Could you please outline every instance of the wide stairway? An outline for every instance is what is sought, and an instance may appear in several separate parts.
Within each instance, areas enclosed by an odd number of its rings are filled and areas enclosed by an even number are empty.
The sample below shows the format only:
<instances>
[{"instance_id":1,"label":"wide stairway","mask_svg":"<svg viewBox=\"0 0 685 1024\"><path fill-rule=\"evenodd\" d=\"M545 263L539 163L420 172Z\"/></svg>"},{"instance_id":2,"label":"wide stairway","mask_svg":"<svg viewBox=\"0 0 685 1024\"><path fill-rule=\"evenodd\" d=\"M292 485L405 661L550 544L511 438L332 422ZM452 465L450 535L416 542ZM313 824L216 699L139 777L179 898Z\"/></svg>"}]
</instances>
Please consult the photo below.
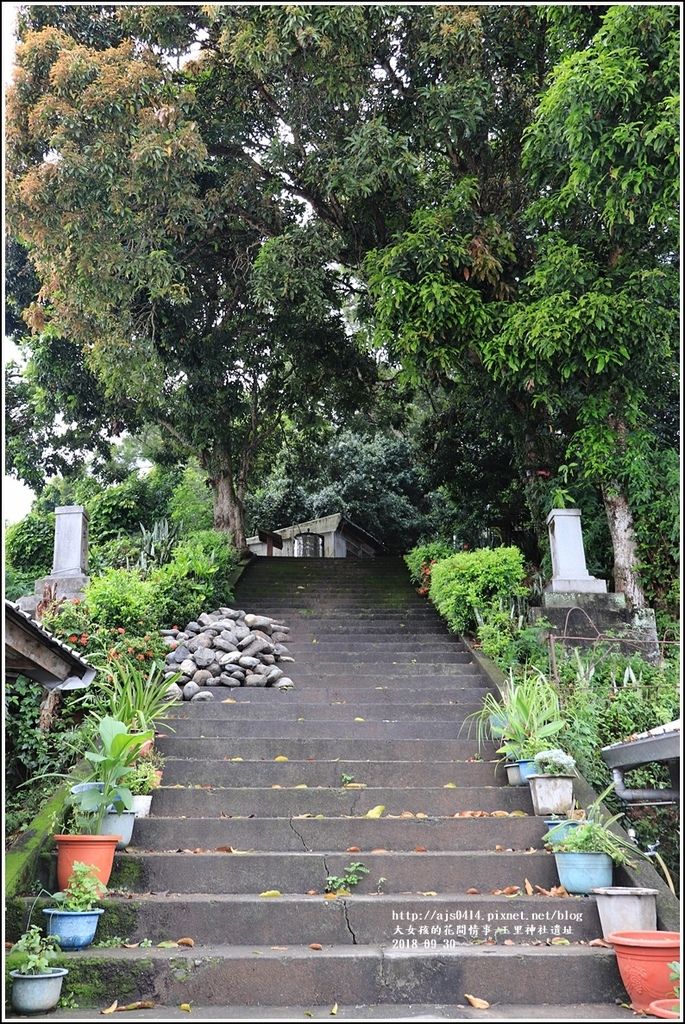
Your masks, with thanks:
<instances>
[{"instance_id":1,"label":"wide stairway","mask_svg":"<svg viewBox=\"0 0 685 1024\"><path fill-rule=\"evenodd\" d=\"M249 566L238 584L234 607L278 617L289 626L294 690L216 688L214 701L184 704L169 723L174 732L157 742L167 759L162 787L154 796L151 818L137 821L131 848L117 857L111 887L118 890L116 930L130 941L152 940L152 947L91 949L80 955L84 972L99 979L92 1006L150 998L157 1006L135 1015L153 1018L184 1017L179 1004L190 1004L195 1019L258 1017L328 1018L333 1009L340 1018L511 1019L533 1015L550 1019L633 1016L614 1004L624 997L611 950L587 945L601 934L594 900L545 895L557 882L553 857L542 848L543 821L533 816L528 788L507 788L490 746L478 759L475 741L460 727L490 685L463 646L411 586L400 559L367 561L259 558ZM343 879L355 862L369 870L345 895L325 896L328 876ZM472 1009L466 994L488 1001L491 1009ZM194 946L157 945L192 938ZM382 817L368 818L366 812L383 805Z\"/></svg>"}]
</instances>

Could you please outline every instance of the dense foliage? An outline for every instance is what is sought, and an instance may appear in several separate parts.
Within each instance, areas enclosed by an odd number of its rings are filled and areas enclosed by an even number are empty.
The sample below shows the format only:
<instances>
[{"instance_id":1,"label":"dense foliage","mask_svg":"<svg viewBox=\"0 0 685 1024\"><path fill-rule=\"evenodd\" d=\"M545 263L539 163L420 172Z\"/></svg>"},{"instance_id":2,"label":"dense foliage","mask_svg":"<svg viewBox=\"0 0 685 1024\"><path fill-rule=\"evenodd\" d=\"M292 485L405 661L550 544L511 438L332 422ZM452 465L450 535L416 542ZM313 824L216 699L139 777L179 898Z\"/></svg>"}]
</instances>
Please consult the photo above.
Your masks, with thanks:
<instances>
[{"instance_id":1,"label":"dense foliage","mask_svg":"<svg viewBox=\"0 0 685 1024\"><path fill-rule=\"evenodd\" d=\"M430 597L437 609L455 632L462 632L475 625L477 612L491 607L502 599L509 600L524 593L523 582L525 573L522 554L516 547L502 547L493 549L487 548L461 552L440 560L433 566L430 578Z\"/></svg>"}]
</instances>

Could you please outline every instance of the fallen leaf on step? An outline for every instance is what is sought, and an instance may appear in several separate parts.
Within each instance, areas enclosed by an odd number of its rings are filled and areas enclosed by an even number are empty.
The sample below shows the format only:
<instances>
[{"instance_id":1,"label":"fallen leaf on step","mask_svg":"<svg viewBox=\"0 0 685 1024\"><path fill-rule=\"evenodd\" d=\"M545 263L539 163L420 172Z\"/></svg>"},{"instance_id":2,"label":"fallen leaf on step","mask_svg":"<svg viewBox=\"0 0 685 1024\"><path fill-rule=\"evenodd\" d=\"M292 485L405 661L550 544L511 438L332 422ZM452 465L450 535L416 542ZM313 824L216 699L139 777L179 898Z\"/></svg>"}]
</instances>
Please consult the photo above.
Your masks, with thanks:
<instances>
[{"instance_id":1,"label":"fallen leaf on step","mask_svg":"<svg viewBox=\"0 0 685 1024\"><path fill-rule=\"evenodd\" d=\"M177 942L170 940L164 940L157 944L158 948L177 948L178 945Z\"/></svg>"},{"instance_id":2,"label":"fallen leaf on step","mask_svg":"<svg viewBox=\"0 0 685 1024\"><path fill-rule=\"evenodd\" d=\"M511 939L505 939L503 943L503 945L511 946L515 944L513 940Z\"/></svg>"},{"instance_id":3,"label":"fallen leaf on step","mask_svg":"<svg viewBox=\"0 0 685 1024\"><path fill-rule=\"evenodd\" d=\"M337 899L337 893L335 892L331 892L329 893L325 893L324 895L324 899L329 900L333 900Z\"/></svg>"},{"instance_id":4,"label":"fallen leaf on step","mask_svg":"<svg viewBox=\"0 0 685 1024\"><path fill-rule=\"evenodd\" d=\"M480 895L480 891L476 888L470 888L466 890L466 894L471 895Z\"/></svg>"},{"instance_id":5,"label":"fallen leaf on step","mask_svg":"<svg viewBox=\"0 0 685 1024\"><path fill-rule=\"evenodd\" d=\"M140 942L135 942L137 943L122 943L123 948L132 949L137 948L140 946Z\"/></svg>"},{"instance_id":6,"label":"fallen leaf on step","mask_svg":"<svg viewBox=\"0 0 685 1024\"><path fill-rule=\"evenodd\" d=\"M562 884L558 886L554 886L551 891L551 895L557 897L570 897L570 893L568 891Z\"/></svg>"},{"instance_id":7,"label":"fallen leaf on step","mask_svg":"<svg viewBox=\"0 0 685 1024\"><path fill-rule=\"evenodd\" d=\"M260 895L263 898L277 898L282 896L282 894L279 890L273 889L275 890L269 890L261 892Z\"/></svg>"},{"instance_id":8,"label":"fallen leaf on step","mask_svg":"<svg viewBox=\"0 0 685 1024\"><path fill-rule=\"evenodd\" d=\"M415 816L413 812L409 811L404 811L400 813L400 818L414 818Z\"/></svg>"},{"instance_id":9,"label":"fallen leaf on step","mask_svg":"<svg viewBox=\"0 0 685 1024\"><path fill-rule=\"evenodd\" d=\"M291 788L296 789L304 789L308 788L308 784L298 784Z\"/></svg>"},{"instance_id":10,"label":"fallen leaf on step","mask_svg":"<svg viewBox=\"0 0 685 1024\"><path fill-rule=\"evenodd\" d=\"M458 788L456 784L453 782L451 782L444 785L443 788L454 789Z\"/></svg>"},{"instance_id":11,"label":"fallen leaf on step","mask_svg":"<svg viewBox=\"0 0 685 1024\"><path fill-rule=\"evenodd\" d=\"M535 891L538 895L551 896L551 892L543 887L535 884Z\"/></svg>"},{"instance_id":12,"label":"fallen leaf on step","mask_svg":"<svg viewBox=\"0 0 685 1024\"><path fill-rule=\"evenodd\" d=\"M313 1011L309 1010L303 1010L303 1015L309 1018L313 1017Z\"/></svg>"},{"instance_id":13,"label":"fallen leaf on step","mask_svg":"<svg viewBox=\"0 0 685 1024\"><path fill-rule=\"evenodd\" d=\"M491 817L509 817L509 812L501 810L498 810L491 812Z\"/></svg>"},{"instance_id":14,"label":"fallen leaf on step","mask_svg":"<svg viewBox=\"0 0 685 1024\"><path fill-rule=\"evenodd\" d=\"M233 848L229 845L225 846L220 846L216 848L216 852L221 852L232 853L234 852Z\"/></svg>"},{"instance_id":15,"label":"fallen leaf on step","mask_svg":"<svg viewBox=\"0 0 685 1024\"><path fill-rule=\"evenodd\" d=\"M270 949L274 951L287 951L289 947L285 946L271 946Z\"/></svg>"},{"instance_id":16,"label":"fallen leaf on step","mask_svg":"<svg viewBox=\"0 0 685 1024\"><path fill-rule=\"evenodd\" d=\"M486 1000L479 998L469 994L464 994L464 996L471 1005L472 1006L477 1009L487 1009L491 1006Z\"/></svg>"},{"instance_id":17,"label":"fallen leaf on step","mask_svg":"<svg viewBox=\"0 0 685 1024\"><path fill-rule=\"evenodd\" d=\"M184 937L177 940L177 943L179 946L194 947L195 943L191 937Z\"/></svg>"},{"instance_id":18,"label":"fallen leaf on step","mask_svg":"<svg viewBox=\"0 0 685 1024\"><path fill-rule=\"evenodd\" d=\"M150 1000L141 1000L129 1004L116 1006L116 1012L128 1011L154 1008L156 1004Z\"/></svg>"},{"instance_id":19,"label":"fallen leaf on step","mask_svg":"<svg viewBox=\"0 0 685 1024\"><path fill-rule=\"evenodd\" d=\"M527 895L531 896L535 893L532 885L529 880L525 877L524 884L525 890Z\"/></svg>"},{"instance_id":20,"label":"fallen leaf on step","mask_svg":"<svg viewBox=\"0 0 685 1024\"><path fill-rule=\"evenodd\" d=\"M383 854L388 852L386 848L375 848L370 851L373 854Z\"/></svg>"},{"instance_id":21,"label":"fallen leaf on step","mask_svg":"<svg viewBox=\"0 0 685 1024\"><path fill-rule=\"evenodd\" d=\"M504 847L501 845L496 845L494 849L495 849L495 852L502 852L504 851Z\"/></svg>"},{"instance_id":22,"label":"fallen leaf on step","mask_svg":"<svg viewBox=\"0 0 685 1024\"><path fill-rule=\"evenodd\" d=\"M286 762L288 761L288 757L284 755L277 755L274 759L275 762Z\"/></svg>"},{"instance_id":23,"label":"fallen leaf on step","mask_svg":"<svg viewBox=\"0 0 685 1024\"><path fill-rule=\"evenodd\" d=\"M280 789L284 788L280 785L278 784L273 784L271 787L271 788L276 789Z\"/></svg>"},{"instance_id":24,"label":"fallen leaf on step","mask_svg":"<svg viewBox=\"0 0 685 1024\"><path fill-rule=\"evenodd\" d=\"M361 848L357 846L352 846L348 848L347 848L346 852L351 853L356 853L361 852Z\"/></svg>"},{"instance_id":25,"label":"fallen leaf on step","mask_svg":"<svg viewBox=\"0 0 685 1024\"><path fill-rule=\"evenodd\" d=\"M366 784L362 783L348 783L342 788L351 789L361 789L366 788Z\"/></svg>"},{"instance_id":26,"label":"fallen leaf on step","mask_svg":"<svg viewBox=\"0 0 685 1024\"><path fill-rule=\"evenodd\" d=\"M571 944L569 940L565 938L561 937L554 937L549 940L549 945L569 945Z\"/></svg>"},{"instance_id":27,"label":"fallen leaf on step","mask_svg":"<svg viewBox=\"0 0 685 1024\"><path fill-rule=\"evenodd\" d=\"M113 1014L116 1010L118 1006L118 1002L116 999L110 1006L100 1011L101 1014L104 1015Z\"/></svg>"},{"instance_id":28,"label":"fallen leaf on step","mask_svg":"<svg viewBox=\"0 0 685 1024\"><path fill-rule=\"evenodd\" d=\"M502 890L503 894L509 896L518 894L520 891L520 887L516 885L512 885L506 887Z\"/></svg>"},{"instance_id":29,"label":"fallen leaf on step","mask_svg":"<svg viewBox=\"0 0 685 1024\"><path fill-rule=\"evenodd\" d=\"M232 757L230 760L233 762L242 762L243 760L243 758L239 756L235 756L237 757Z\"/></svg>"},{"instance_id":30,"label":"fallen leaf on step","mask_svg":"<svg viewBox=\"0 0 685 1024\"><path fill-rule=\"evenodd\" d=\"M385 805L377 805L367 812L363 817L370 819L377 819L381 817L385 810Z\"/></svg>"},{"instance_id":31,"label":"fallen leaf on step","mask_svg":"<svg viewBox=\"0 0 685 1024\"><path fill-rule=\"evenodd\" d=\"M510 816L515 817L528 817L527 813L521 810L515 810L510 813Z\"/></svg>"},{"instance_id":32,"label":"fallen leaf on step","mask_svg":"<svg viewBox=\"0 0 685 1024\"><path fill-rule=\"evenodd\" d=\"M312 890L308 890L306 894L311 896L318 895L319 895L318 890L310 889Z\"/></svg>"},{"instance_id":33,"label":"fallen leaf on step","mask_svg":"<svg viewBox=\"0 0 685 1024\"><path fill-rule=\"evenodd\" d=\"M363 722L366 720L362 717L355 717L354 721L357 722Z\"/></svg>"},{"instance_id":34,"label":"fallen leaf on step","mask_svg":"<svg viewBox=\"0 0 685 1024\"><path fill-rule=\"evenodd\" d=\"M490 895L494 895L497 896L502 895L502 889L497 888L492 890L491 891Z\"/></svg>"},{"instance_id":35,"label":"fallen leaf on step","mask_svg":"<svg viewBox=\"0 0 685 1024\"><path fill-rule=\"evenodd\" d=\"M597 938L592 940L587 944L591 947L612 948L610 943L601 938Z\"/></svg>"},{"instance_id":36,"label":"fallen leaf on step","mask_svg":"<svg viewBox=\"0 0 685 1024\"><path fill-rule=\"evenodd\" d=\"M185 1012L191 1012L191 1005L188 1003L183 1003L179 1005L179 1009Z\"/></svg>"},{"instance_id":37,"label":"fallen leaf on step","mask_svg":"<svg viewBox=\"0 0 685 1024\"><path fill-rule=\"evenodd\" d=\"M233 703L233 704L237 703L236 699L228 698L224 700L223 699L222 703Z\"/></svg>"},{"instance_id":38,"label":"fallen leaf on step","mask_svg":"<svg viewBox=\"0 0 685 1024\"><path fill-rule=\"evenodd\" d=\"M420 853L424 853L428 852L427 848L423 846L417 846L414 848L414 852Z\"/></svg>"},{"instance_id":39,"label":"fallen leaf on step","mask_svg":"<svg viewBox=\"0 0 685 1024\"><path fill-rule=\"evenodd\" d=\"M428 896L437 896L437 892L435 891L424 891L426 892L421 892L421 895Z\"/></svg>"},{"instance_id":40,"label":"fallen leaf on step","mask_svg":"<svg viewBox=\"0 0 685 1024\"><path fill-rule=\"evenodd\" d=\"M418 819L426 819L430 816L427 814L422 812L417 812L414 816Z\"/></svg>"},{"instance_id":41,"label":"fallen leaf on step","mask_svg":"<svg viewBox=\"0 0 685 1024\"><path fill-rule=\"evenodd\" d=\"M322 945L318 943L311 943L310 945L309 943L309 948L313 950L319 951L323 949Z\"/></svg>"},{"instance_id":42,"label":"fallen leaf on step","mask_svg":"<svg viewBox=\"0 0 685 1024\"><path fill-rule=\"evenodd\" d=\"M338 1006L337 1002L336 1002L329 1012L331 1016L332 1015L337 1015L338 1011Z\"/></svg>"}]
</instances>

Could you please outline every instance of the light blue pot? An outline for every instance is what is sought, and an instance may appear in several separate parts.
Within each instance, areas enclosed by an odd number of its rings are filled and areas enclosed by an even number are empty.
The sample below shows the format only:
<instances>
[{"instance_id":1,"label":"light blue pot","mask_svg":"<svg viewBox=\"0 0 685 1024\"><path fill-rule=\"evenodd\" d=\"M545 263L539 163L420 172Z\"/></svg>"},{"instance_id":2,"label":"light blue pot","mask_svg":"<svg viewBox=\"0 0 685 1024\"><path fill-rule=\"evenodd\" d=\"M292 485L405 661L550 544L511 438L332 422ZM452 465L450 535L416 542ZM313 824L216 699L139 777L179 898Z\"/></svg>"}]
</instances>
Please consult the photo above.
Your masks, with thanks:
<instances>
[{"instance_id":1,"label":"light blue pot","mask_svg":"<svg viewBox=\"0 0 685 1024\"><path fill-rule=\"evenodd\" d=\"M11 995L13 1007L18 1013L28 1015L40 1014L55 1007L60 998L63 979L68 973L67 968L50 968L46 974L34 975L25 975L19 970L12 970L10 974L12 978L12 990Z\"/></svg>"},{"instance_id":2,"label":"light blue pot","mask_svg":"<svg viewBox=\"0 0 685 1024\"><path fill-rule=\"evenodd\" d=\"M104 783L100 782L96 782L85 782L76 784L70 788L71 795L76 795L80 793L95 789L99 790L101 793L104 789Z\"/></svg>"},{"instance_id":3,"label":"light blue pot","mask_svg":"<svg viewBox=\"0 0 685 1024\"><path fill-rule=\"evenodd\" d=\"M131 841L135 819L135 812L131 810L118 813L114 811L108 811L104 816L100 829L100 833L104 835L119 835L120 837L116 849L121 850L125 849Z\"/></svg>"},{"instance_id":4,"label":"light blue pot","mask_svg":"<svg viewBox=\"0 0 685 1024\"><path fill-rule=\"evenodd\" d=\"M563 842L567 836L569 832L580 824L579 820L545 819L545 824L549 830L556 827L557 829L553 840L549 840L555 844L559 844Z\"/></svg>"},{"instance_id":5,"label":"light blue pot","mask_svg":"<svg viewBox=\"0 0 685 1024\"><path fill-rule=\"evenodd\" d=\"M97 908L90 911L71 911L47 908L41 912L48 917L48 935L55 936L58 940L60 947L64 950L82 949L90 945L94 938L100 916L104 913L104 908Z\"/></svg>"},{"instance_id":6,"label":"light blue pot","mask_svg":"<svg viewBox=\"0 0 685 1024\"><path fill-rule=\"evenodd\" d=\"M524 759L517 761L519 767L522 783L527 783L530 776L536 774L536 770L535 761L532 759Z\"/></svg>"},{"instance_id":7,"label":"light blue pot","mask_svg":"<svg viewBox=\"0 0 685 1024\"><path fill-rule=\"evenodd\" d=\"M613 862L607 853L570 852L554 852L555 859L560 882L569 893L590 895L594 888L605 887L611 887L613 879Z\"/></svg>"}]
</instances>

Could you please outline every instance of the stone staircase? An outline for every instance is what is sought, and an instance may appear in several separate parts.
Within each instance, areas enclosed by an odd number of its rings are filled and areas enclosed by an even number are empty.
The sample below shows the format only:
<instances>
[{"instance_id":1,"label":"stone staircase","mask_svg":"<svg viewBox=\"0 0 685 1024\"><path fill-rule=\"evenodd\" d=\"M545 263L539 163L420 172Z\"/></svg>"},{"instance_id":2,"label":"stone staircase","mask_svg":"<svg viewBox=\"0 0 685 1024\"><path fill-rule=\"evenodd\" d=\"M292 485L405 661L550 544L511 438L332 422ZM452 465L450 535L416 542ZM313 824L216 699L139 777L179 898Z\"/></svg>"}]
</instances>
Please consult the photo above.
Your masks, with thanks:
<instances>
[{"instance_id":1,"label":"stone staircase","mask_svg":"<svg viewBox=\"0 0 685 1024\"><path fill-rule=\"evenodd\" d=\"M194 702L179 708L170 724L174 731L157 742L167 759L162 788L154 795L151 818L137 821L131 848L117 857L110 886L119 892L100 924L99 938L116 933L132 942L150 938L153 947L90 949L69 958L80 1007L153 998L157 1006L138 1015L159 1019L185 1016L175 1008L190 1002L195 1019L254 1017L327 1017L336 1003L340 1018L515 1018L544 1014L547 1020L632 1016L614 1004L625 997L610 950L580 944L601 935L594 899L493 895L492 890L530 883L548 888L557 882L553 857L542 849L543 821L533 816L528 789L507 788L489 747L477 759L475 742L459 727L490 685L468 653L411 585L401 559L353 560L260 559L250 565L238 584L234 607L281 617L289 626L295 690L217 688L214 703ZM342 876L350 862L362 862L369 871L348 897L323 898L327 875ZM194 947L160 948L158 942L192 937ZM491 1010L471 1010L465 993L488 1000ZM507 816L454 817L462 811L508 812ZM380 803L387 809L379 820L363 816ZM89 1012L85 1009L58 1012L76 1019ZM270 889L283 894L273 899L259 895Z\"/></svg>"}]
</instances>

